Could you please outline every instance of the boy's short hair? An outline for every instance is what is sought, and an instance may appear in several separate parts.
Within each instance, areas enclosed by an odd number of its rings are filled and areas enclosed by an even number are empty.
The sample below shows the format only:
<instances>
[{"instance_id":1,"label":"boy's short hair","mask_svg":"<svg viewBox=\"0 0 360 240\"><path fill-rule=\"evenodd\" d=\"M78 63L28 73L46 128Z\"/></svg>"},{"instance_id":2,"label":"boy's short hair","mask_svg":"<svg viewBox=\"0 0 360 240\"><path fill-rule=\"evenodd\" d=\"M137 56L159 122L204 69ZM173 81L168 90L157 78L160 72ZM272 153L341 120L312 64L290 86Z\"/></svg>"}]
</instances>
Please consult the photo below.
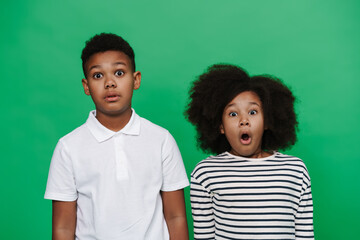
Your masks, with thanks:
<instances>
[{"instance_id":1,"label":"boy's short hair","mask_svg":"<svg viewBox=\"0 0 360 240\"><path fill-rule=\"evenodd\" d=\"M190 100L185 111L185 115L190 122L196 126L198 146L206 152L219 154L226 151L230 151L231 147L224 134L221 134L220 129L222 122L222 116L225 106L240 93L247 91L255 92L259 97L262 103L264 115L264 124L265 128L262 140L262 150L272 150L285 149L293 145L296 141L296 132L298 123L294 109L294 97L290 90L278 79L269 75L255 76L251 77L241 68L233 65L223 64L216 64L209 67L206 72L199 76L193 83L189 92L190 96Z\"/></svg>"},{"instance_id":2,"label":"boy's short hair","mask_svg":"<svg viewBox=\"0 0 360 240\"><path fill-rule=\"evenodd\" d=\"M81 56L82 62L82 66L85 77L86 77L86 71L85 66L90 57L95 54L100 52L111 51L111 50L123 52L125 54L129 57L132 65L132 69L134 72L136 68L135 65L135 55L133 50L129 43L121 37L115 34L109 33L102 33L94 36L87 41L86 41L84 49L83 48Z\"/></svg>"}]
</instances>

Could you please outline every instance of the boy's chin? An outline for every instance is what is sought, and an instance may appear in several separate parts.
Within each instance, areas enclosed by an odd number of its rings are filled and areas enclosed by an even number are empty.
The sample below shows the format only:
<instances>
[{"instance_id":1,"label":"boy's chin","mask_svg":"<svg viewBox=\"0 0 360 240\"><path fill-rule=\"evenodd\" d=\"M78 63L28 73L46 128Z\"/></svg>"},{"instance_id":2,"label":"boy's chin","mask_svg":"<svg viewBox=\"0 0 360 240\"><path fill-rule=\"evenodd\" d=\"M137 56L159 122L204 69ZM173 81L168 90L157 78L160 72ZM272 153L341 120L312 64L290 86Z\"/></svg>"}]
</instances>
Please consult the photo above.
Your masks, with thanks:
<instances>
[{"instance_id":1,"label":"boy's chin","mask_svg":"<svg viewBox=\"0 0 360 240\"><path fill-rule=\"evenodd\" d=\"M131 107L127 107L129 108L116 108L100 109L96 108L97 115L99 114L105 116L114 117L124 115L131 113Z\"/></svg>"}]
</instances>

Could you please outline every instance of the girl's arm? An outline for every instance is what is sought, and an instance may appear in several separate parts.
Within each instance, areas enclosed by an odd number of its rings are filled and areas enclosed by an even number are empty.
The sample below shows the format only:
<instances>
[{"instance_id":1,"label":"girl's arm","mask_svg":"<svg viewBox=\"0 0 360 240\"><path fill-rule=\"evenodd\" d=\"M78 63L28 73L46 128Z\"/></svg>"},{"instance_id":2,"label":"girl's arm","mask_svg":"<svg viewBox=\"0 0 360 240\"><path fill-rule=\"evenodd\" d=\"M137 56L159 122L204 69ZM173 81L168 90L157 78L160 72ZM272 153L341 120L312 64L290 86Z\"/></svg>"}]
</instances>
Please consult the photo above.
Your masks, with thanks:
<instances>
[{"instance_id":1,"label":"girl's arm","mask_svg":"<svg viewBox=\"0 0 360 240\"><path fill-rule=\"evenodd\" d=\"M309 240L314 239L313 222L313 202L312 198L310 178L306 172L305 174L303 186L301 194L301 197L295 218L295 230L296 240Z\"/></svg>"},{"instance_id":2,"label":"girl's arm","mask_svg":"<svg viewBox=\"0 0 360 240\"><path fill-rule=\"evenodd\" d=\"M161 193L163 205L164 216L169 230L170 240L189 240L188 233L188 229L186 215L186 211L184 197L184 193L183 189L179 190L166 192L162 191Z\"/></svg>"},{"instance_id":3,"label":"girl's arm","mask_svg":"<svg viewBox=\"0 0 360 240\"><path fill-rule=\"evenodd\" d=\"M75 201L68 202L62 201L57 201L53 200L53 214L52 219L53 223L52 228L52 239L55 240L73 240L75 239L76 217L76 207L77 202Z\"/></svg>"},{"instance_id":4,"label":"girl's arm","mask_svg":"<svg viewBox=\"0 0 360 240\"><path fill-rule=\"evenodd\" d=\"M192 177L191 178L190 192L191 200L192 213L194 224L194 240L201 239L215 239L215 224L213 211L212 206L212 199L208 191L200 184L196 178Z\"/></svg>"}]
</instances>

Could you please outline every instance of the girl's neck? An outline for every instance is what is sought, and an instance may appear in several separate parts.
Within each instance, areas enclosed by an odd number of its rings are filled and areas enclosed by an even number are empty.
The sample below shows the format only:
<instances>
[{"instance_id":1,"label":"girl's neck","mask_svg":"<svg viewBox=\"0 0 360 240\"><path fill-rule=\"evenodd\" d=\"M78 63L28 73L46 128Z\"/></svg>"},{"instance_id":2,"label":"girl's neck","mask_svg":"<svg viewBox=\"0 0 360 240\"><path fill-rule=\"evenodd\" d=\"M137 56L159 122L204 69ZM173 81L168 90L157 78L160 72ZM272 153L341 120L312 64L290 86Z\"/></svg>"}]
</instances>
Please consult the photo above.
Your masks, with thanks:
<instances>
[{"instance_id":1,"label":"girl's neck","mask_svg":"<svg viewBox=\"0 0 360 240\"><path fill-rule=\"evenodd\" d=\"M248 158L265 158L273 154L273 153L265 151L262 151L262 150L257 153L255 153L249 156L243 156L239 154L232 149L230 152L232 155Z\"/></svg>"}]
</instances>

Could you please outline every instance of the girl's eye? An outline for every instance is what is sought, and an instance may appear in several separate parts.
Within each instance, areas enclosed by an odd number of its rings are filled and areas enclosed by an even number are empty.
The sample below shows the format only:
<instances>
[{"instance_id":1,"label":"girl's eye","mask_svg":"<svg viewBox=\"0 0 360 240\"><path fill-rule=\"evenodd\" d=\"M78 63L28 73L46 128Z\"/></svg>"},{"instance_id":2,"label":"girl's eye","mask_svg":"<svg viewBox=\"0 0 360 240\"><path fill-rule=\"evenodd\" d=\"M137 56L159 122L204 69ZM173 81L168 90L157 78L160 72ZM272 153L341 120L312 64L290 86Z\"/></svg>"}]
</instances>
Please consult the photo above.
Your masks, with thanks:
<instances>
[{"instance_id":1,"label":"girl's eye","mask_svg":"<svg viewBox=\"0 0 360 240\"><path fill-rule=\"evenodd\" d=\"M120 76L124 75L124 72L120 70L116 71L115 74L116 76Z\"/></svg>"},{"instance_id":2,"label":"girl's eye","mask_svg":"<svg viewBox=\"0 0 360 240\"><path fill-rule=\"evenodd\" d=\"M257 111L256 110L252 110L248 113L251 115L253 115L257 114Z\"/></svg>"},{"instance_id":3,"label":"girl's eye","mask_svg":"<svg viewBox=\"0 0 360 240\"><path fill-rule=\"evenodd\" d=\"M237 116L237 113L235 112L231 112L230 111L229 116L233 117Z\"/></svg>"},{"instance_id":4,"label":"girl's eye","mask_svg":"<svg viewBox=\"0 0 360 240\"><path fill-rule=\"evenodd\" d=\"M95 73L93 76L93 78L97 79L102 77L103 75L100 73Z\"/></svg>"}]
</instances>

